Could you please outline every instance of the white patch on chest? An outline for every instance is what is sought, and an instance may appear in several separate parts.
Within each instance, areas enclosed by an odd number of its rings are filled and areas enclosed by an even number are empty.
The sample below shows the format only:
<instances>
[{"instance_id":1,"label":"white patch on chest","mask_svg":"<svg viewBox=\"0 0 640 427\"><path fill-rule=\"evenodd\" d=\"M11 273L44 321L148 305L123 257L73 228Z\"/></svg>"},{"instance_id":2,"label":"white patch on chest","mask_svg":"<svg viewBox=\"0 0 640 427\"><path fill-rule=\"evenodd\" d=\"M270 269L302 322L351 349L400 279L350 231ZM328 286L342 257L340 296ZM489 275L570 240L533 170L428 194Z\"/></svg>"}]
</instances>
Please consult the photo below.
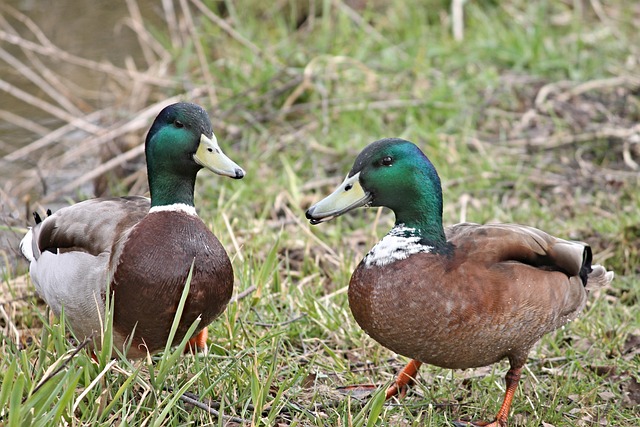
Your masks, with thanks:
<instances>
[{"instance_id":1,"label":"white patch on chest","mask_svg":"<svg viewBox=\"0 0 640 427\"><path fill-rule=\"evenodd\" d=\"M157 206L153 207L149 210L149 213L162 212L162 211L179 212L183 212L197 217L197 214L194 206L189 205L181 203L175 203L170 205Z\"/></svg>"},{"instance_id":2,"label":"white patch on chest","mask_svg":"<svg viewBox=\"0 0 640 427\"><path fill-rule=\"evenodd\" d=\"M415 253L428 253L434 248L420 243L421 237L414 235L415 229L400 224L391 229L387 235L371 249L369 253L364 257L365 267L377 266L381 267L406 258Z\"/></svg>"}]
</instances>

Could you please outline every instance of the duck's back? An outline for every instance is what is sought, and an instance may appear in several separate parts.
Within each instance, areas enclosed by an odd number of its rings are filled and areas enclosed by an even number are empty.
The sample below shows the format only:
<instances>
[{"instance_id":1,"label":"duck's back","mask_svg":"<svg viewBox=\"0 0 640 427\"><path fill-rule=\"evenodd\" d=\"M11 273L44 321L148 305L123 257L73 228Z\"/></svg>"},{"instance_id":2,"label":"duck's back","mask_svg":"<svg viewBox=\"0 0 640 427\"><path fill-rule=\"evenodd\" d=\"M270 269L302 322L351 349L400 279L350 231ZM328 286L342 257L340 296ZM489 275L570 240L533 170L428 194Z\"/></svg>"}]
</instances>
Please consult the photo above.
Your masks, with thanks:
<instances>
[{"instance_id":1,"label":"duck's back","mask_svg":"<svg viewBox=\"0 0 640 427\"><path fill-rule=\"evenodd\" d=\"M585 281L590 270L591 252L585 244L557 239L537 229L508 224L492 225L459 224L446 230L450 250L440 253L418 253L384 266L360 264L352 277L349 292L350 305L357 321L373 338L398 353L428 363L449 368L466 368L489 365L506 357L523 363L529 350L541 336L559 327L577 316L586 303Z\"/></svg>"}]
</instances>

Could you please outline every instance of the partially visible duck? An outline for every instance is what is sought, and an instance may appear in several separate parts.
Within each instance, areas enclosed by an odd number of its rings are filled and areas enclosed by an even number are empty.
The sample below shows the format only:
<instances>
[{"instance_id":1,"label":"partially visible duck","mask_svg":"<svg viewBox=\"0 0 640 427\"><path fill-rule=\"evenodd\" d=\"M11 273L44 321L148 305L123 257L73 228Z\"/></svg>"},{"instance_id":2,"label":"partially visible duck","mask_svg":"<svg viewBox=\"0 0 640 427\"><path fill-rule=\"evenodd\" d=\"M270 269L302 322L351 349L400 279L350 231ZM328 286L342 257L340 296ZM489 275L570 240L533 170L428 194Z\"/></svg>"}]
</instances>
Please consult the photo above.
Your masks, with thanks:
<instances>
[{"instance_id":1,"label":"partially visible duck","mask_svg":"<svg viewBox=\"0 0 640 427\"><path fill-rule=\"evenodd\" d=\"M387 235L371 249L353 273L348 290L349 303L356 321L372 338L393 351L413 359L387 391L388 398L405 389L423 362L456 370L490 365L506 358L511 364L506 376L506 391L502 406L491 423L458 421L456 425L506 426L511 403L530 349L545 334L555 330L578 316L585 306L589 289L607 285L614 277L599 265L592 265L592 250L587 244L557 238L535 228L513 224L460 224L444 229L442 222L443 203L440 179L432 163L417 146L408 141L393 138L380 140L369 145L360 153L345 180L333 193L310 208L305 214L312 224L317 224L361 206L386 206L395 212L395 225Z\"/></svg>"},{"instance_id":2,"label":"partially visible duck","mask_svg":"<svg viewBox=\"0 0 640 427\"><path fill-rule=\"evenodd\" d=\"M40 221L26 235L20 243L21 251L30 263L30 275L38 293L57 315L63 310L70 327L78 338L93 337L96 344L100 345L101 323L104 319L106 293L109 288L114 297L113 343L122 352L130 338L132 342L126 354L129 358L139 358L164 348L192 263L193 274L186 303L173 344L179 343L195 320L201 318L193 344L202 349L207 339L207 325L223 312L232 294L234 277L231 262L223 246L197 215L194 205L194 188L197 172L204 167L217 174L237 179L243 178L245 172L222 152L214 135L209 117L202 107L189 103L176 103L166 107L157 116L146 137L145 150L151 199L142 197L101 198L84 201L62 209Z\"/></svg>"}]
</instances>

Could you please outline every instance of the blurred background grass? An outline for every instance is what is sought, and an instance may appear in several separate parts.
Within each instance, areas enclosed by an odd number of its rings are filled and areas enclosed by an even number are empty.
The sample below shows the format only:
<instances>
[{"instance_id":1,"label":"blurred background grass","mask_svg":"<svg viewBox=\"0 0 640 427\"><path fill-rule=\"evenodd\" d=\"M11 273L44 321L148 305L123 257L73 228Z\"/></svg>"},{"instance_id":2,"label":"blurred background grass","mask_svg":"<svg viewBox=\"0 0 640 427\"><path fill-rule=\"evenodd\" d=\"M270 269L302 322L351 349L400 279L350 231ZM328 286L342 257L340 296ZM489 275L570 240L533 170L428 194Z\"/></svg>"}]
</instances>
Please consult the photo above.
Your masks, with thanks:
<instances>
[{"instance_id":1,"label":"blurred background grass","mask_svg":"<svg viewBox=\"0 0 640 427\"><path fill-rule=\"evenodd\" d=\"M441 175L445 200L445 223L503 221L532 225L562 237L590 242L597 260L617 273L612 287L595 296L579 321L543 339L531 354L523 385L515 400L511 425L601 425L634 426L638 424L640 354L640 266L640 54L637 39L640 15L638 2L562 1L279 1L275 2L190 0L154 2L129 0L125 2L60 2L55 6L16 1L1 5L0 152L0 250L4 257L0 321L0 423L38 424L259 425L441 425L458 417L491 418L499 404L505 364L463 372L424 367L417 388L399 404L345 397L334 390L338 385L389 381L406 360L382 348L359 330L348 309L345 286L361 257L393 224L388 211L362 210L313 229L304 220L304 210L340 183L359 151L369 142L391 135L410 139L426 151ZM50 319L24 273L27 267L18 255L17 243L34 212L95 196L146 193L147 187L141 145L154 114L174 99L200 103L210 112L221 147L249 173L238 183L203 173L198 182L195 206L232 255L240 297L210 329L211 349L209 356L183 357L160 383L154 373L170 354L135 363L124 360L94 364L83 350L69 358L76 346L58 320ZM61 369L36 390L37 385L60 365ZM212 410L235 418L217 418Z\"/></svg>"}]
</instances>

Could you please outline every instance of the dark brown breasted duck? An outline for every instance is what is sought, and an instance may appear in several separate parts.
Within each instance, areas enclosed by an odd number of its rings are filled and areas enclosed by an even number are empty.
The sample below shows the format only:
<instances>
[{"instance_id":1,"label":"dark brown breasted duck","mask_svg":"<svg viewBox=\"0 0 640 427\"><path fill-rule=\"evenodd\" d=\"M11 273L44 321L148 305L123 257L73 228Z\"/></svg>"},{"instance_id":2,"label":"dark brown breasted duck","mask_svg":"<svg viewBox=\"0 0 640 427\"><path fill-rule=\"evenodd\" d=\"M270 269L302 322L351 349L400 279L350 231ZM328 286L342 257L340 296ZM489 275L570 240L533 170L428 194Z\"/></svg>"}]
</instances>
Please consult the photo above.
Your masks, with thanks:
<instances>
[{"instance_id":1,"label":"dark brown breasted duck","mask_svg":"<svg viewBox=\"0 0 640 427\"><path fill-rule=\"evenodd\" d=\"M194 188L197 172L204 167L219 175L240 179L246 173L222 152L214 135L208 114L201 106L188 103L175 103L164 108L156 118L146 137L145 150L151 199L142 197L101 198L84 201L62 209L40 221L29 231L20 244L22 252L30 262L30 275L38 293L57 315L64 309L67 321L77 338L92 337L99 348L104 316L107 284L114 297L113 346L125 352L128 340L133 336L126 355L131 358L138 358L165 348L169 332L193 262L193 275L183 313L173 344L179 343L197 318L201 318L193 344L201 348L205 345L208 325L223 312L232 294L234 278L231 262L223 246L197 215L194 205Z\"/></svg>"}]
</instances>

